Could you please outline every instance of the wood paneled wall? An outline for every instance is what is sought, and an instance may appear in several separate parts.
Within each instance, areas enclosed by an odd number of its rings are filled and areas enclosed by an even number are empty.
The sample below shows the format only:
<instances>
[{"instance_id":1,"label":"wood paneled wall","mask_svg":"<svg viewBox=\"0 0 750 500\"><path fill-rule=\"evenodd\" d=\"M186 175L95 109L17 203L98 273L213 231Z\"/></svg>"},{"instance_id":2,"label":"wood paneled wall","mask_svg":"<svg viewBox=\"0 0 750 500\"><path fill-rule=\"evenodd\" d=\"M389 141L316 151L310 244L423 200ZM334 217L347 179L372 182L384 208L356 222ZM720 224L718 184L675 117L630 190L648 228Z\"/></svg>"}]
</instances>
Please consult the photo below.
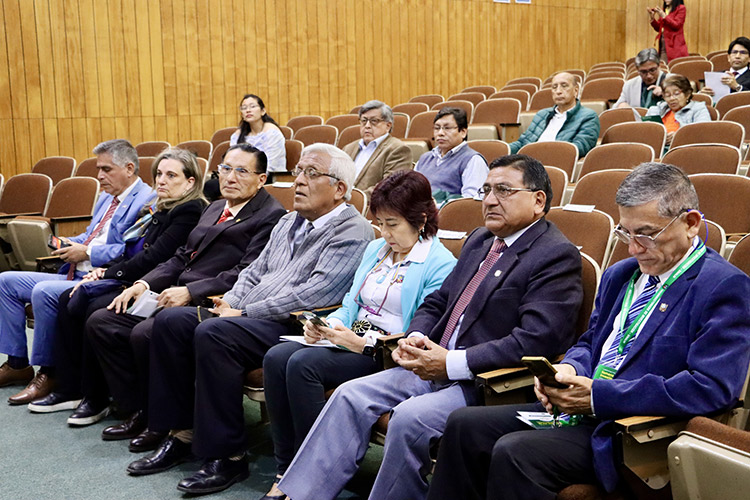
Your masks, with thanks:
<instances>
[{"instance_id":1,"label":"wood paneled wall","mask_svg":"<svg viewBox=\"0 0 750 500\"><path fill-rule=\"evenodd\" d=\"M335 115L374 97L394 105L420 93L440 93L447 96L475 83L501 85L512 77L535 75L544 77L556 70L574 67L587 68L596 62L626 58L626 19L630 18L630 3L623 0L533 0L532 5L501 4L486 0L181 0L2 0L0 12L0 170L6 177L29 170L37 159L51 155L70 155L82 161L99 141L123 136L135 143L145 140L166 140L173 144L185 140L210 137L214 129L237 124L239 98L248 91L264 97L269 113L281 123L298 114Z\"/></svg>"}]
</instances>

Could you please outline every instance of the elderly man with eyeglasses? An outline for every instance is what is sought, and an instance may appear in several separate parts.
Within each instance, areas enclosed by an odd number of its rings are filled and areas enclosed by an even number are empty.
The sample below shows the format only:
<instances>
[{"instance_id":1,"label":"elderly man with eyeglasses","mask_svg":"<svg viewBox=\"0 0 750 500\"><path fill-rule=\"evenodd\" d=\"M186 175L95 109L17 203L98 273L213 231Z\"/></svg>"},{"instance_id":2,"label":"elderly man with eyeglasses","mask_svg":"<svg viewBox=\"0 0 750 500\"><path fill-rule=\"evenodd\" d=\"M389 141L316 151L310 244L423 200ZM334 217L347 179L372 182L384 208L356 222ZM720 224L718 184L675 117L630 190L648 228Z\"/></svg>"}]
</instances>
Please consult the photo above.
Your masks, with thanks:
<instances>
[{"instance_id":1,"label":"elderly man with eyeglasses","mask_svg":"<svg viewBox=\"0 0 750 500\"><path fill-rule=\"evenodd\" d=\"M203 460L200 471L178 483L178 490L191 494L202 494L220 491L249 476L242 401L245 372L261 367L266 351L281 341L281 336L301 333L300 323L290 317L292 312L339 304L349 287L367 244L374 236L371 224L348 203L354 179L354 164L347 154L331 145L313 144L305 148L296 167L294 210L280 219L260 256L241 272L234 286L221 298L213 298L213 308L177 307L164 310L156 316L151 341L151 363L148 424L152 431L170 432L154 453L130 464L126 470L132 475L146 475L164 471L195 456Z\"/></svg>"},{"instance_id":2,"label":"elderly man with eyeglasses","mask_svg":"<svg viewBox=\"0 0 750 500\"><path fill-rule=\"evenodd\" d=\"M463 409L451 414L444 434L428 499L555 499L559 491L572 483L599 484L610 493L620 482L614 454L614 419L635 415L669 416L686 419L731 408L741 393L750 358L750 278L704 244L697 236L703 222L696 193L688 177L678 167L657 163L640 164L621 184L615 196L621 217L615 233L633 258L618 262L605 271L598 292L589 329L556 366L558 388L535 381L538 403ZM557 426L536 431L517 418L519 411L563 412Z\"/></svg>"},{"instance_id":3,"label":"elderly man with eyeglasses","mask_svg":"<svg viewBox=\"0 0 750 500\"><path fill-rule=\"evenodd\" d=\"M370 195L376 184L393 173L400 170L407 170L412 168L412 157L410 149L401 141L390 134L393 126L393 113L391 108L383 102L376 100L371 100L360 107L359 114L361 140L343 146L343 150L354 160L356 170L354 186Z\"/></svg>"},{"instance_id":4,"label":"elderly man with eyeglasses","mask_svg":"<svg viewBox=\"0 0 750 500\"><path fill-rule=\"evenodd\" d=\"M373 500L419 500L427 494L427 476L431 468L430 451L441 435L449 414L455 409L478 403L473 379L476 375L493 369L520 365L521 357L538 351L552 357L573 344L575 319L582 300L580 252L545 217L552 200L550 182L542 163L525 155L511 155L495 159L481 189L485 227L476 229L468 238L455 267L438 290L428 296L416 312L392 359L400 366L345 383L337 389L320 414L277 488L294 500L333 500L356 471L366 452L373 424L384 414L390 413L383 460L369 496Z\"/></svg>"},{"instance_id":5,"label":"elderly man with eyeglasses","mask_svg":"<svg viewBox=\"0 0 750 500\"><path fill-rule=\"evenodd\" d=\"M638 71L639 75L626 81L624 85L620 96L613 107L625 108L628 107L641 107L648 108L653 105L662 100L660 84L667 74L660 70L660 58L658 53L655 48L642 49L636 56L634 63Z\"/></svg>"}]
</instances>

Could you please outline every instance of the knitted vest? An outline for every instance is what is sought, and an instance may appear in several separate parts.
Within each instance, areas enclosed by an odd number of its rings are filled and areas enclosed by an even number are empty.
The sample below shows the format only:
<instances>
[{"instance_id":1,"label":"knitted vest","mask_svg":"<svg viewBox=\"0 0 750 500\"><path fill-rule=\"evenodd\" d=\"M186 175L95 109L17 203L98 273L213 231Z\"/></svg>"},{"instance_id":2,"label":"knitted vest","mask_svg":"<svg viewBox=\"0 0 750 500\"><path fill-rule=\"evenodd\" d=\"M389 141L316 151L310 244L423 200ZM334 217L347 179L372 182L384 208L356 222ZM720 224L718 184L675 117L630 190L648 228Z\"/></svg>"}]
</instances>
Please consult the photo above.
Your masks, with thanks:
<instances>
[{"instance_id":1,"label":"knitted vest","mask_svg":"<svg viewBox=\"0 0 750 500\"><path fill-rule=\"evenodd\" d=\"M442 190L450 194L460 195L462 187L462 175L472 157L480 154L467 145L462 147L457 151L450 153L449 157L445 158L439 166L437 164L437 157L431 152L426 153L420 157L418 171L427 177L431 184L432 191Z\"/></svg>"}]
</instances>

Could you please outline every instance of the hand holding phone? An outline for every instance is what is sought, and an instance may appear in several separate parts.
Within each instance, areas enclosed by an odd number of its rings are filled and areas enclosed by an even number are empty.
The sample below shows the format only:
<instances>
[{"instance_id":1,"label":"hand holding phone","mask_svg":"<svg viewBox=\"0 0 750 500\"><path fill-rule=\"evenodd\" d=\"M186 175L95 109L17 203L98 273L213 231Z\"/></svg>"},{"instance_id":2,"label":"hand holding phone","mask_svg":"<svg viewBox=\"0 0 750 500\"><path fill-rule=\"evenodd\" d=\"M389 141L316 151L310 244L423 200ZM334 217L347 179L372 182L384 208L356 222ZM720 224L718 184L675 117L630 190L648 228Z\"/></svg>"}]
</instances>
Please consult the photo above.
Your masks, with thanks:
<instances>
[{"instance_id":1,"label":"hand holding phone","mask_svg":"<svg viewBox=\"0 0 750 500\"><path fill-rule=\"evenodd\" d=\"M314 325L320 327L325 327L330 328L330 326L325 320L314 313L309 311L301 311L301 316L308 321L309 321Z\"/></svg>"},{"instance_id":2,"label":"hand holding phone","mask_svg":"<svg viewBox=\"0 0 750 500\"><path fill-rule=\"evenodd\" d=\"M557 371L549 362L545 357L537 356L524 356L521 361L539 380L543 385L558 388L567 388L568 386L557 381L555 378Z\"/></svg>"},{"instance_id":3,"label":"hand holding phone","mask_svg":"<svg viewBox=\"0 0 750 500\"><path fill-rule=\"evenodd\" d=\"M67 247L71 246L70 244L59 238L54 235L50 235L47 244L51 249L56 250Z\"/></svg>"}]
</instances>

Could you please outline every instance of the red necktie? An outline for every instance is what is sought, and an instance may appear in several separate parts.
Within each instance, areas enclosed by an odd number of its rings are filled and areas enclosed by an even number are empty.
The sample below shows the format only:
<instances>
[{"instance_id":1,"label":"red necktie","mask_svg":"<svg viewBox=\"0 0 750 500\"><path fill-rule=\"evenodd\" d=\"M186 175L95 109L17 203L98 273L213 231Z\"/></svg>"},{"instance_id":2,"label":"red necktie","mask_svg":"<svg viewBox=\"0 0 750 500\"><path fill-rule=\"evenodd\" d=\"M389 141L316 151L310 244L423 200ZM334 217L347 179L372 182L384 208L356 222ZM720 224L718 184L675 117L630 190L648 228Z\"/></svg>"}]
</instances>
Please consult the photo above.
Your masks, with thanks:
<instances>
[{"instance_id":1,"label":"red necktie","mask_svg":"<svg viewBox=\"0 0 750 500\"><path fill-rule=\"evenodd\" d=\"M118 198L114 197L107 211L94 229L89 235L84 242L83 245L88 246L90 242L100 234L113 215L120 202ZM67 276L68 281L74 278L77 265L74 263L70 263L70 265Z\"/></svg>"},{"instance_id":2,"label":"red necktie","mask_svg":"<svg viewBox=\"0 0 750 500\"><path fill-rule=\"evenodd\" d=\"M225 208L222 214L215 224L220 224L233 216L229 208Z\"/></svg>"},{"instance_id":3,"label":"red necktie","mask_svg":"<svg viewBox=\"0 0 750 500\"><path fill-rule=\"evenodd\" d=\"M463 291L452 311L445 329L440 341L440 346L446 348L460 318L463 313L472 299L474 294L483 280L499 258L501 253L507 248L505 242L496 238L487 256L474 276Z\"/></svg>"},{"instance_id":4,"label":"red necktie","mask_svg":"<svg viewBox=\"0 0 750 500\"><path fill-rule=\"evenodd\" d=\"M739 75L739 72L735 71L732 72L732 73L735 78Z\"/></svg>"}]
</instances>

